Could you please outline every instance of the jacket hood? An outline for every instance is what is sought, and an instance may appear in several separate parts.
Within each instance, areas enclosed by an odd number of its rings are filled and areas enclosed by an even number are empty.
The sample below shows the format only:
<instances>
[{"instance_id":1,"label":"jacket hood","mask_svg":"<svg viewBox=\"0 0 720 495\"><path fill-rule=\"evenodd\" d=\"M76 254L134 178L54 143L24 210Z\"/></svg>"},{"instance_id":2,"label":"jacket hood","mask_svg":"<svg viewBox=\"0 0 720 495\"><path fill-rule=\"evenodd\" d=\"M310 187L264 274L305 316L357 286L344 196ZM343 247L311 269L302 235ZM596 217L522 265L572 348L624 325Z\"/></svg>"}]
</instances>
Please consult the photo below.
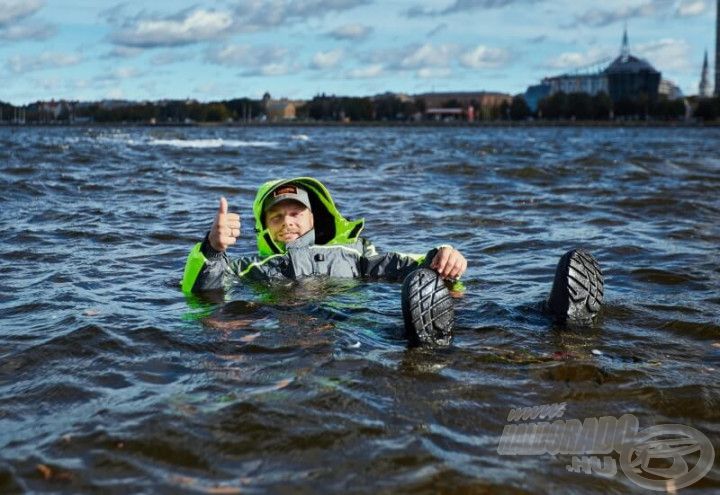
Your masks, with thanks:
<instances>
[{"instance_id":1,"label":"jacket hood","mask_svg":"<svg viewBox=\"0 0 720 495\"><path fill-rule=\"evenodd\" d=\"M263 183L258 190L253 205L253 212L255 219L255 229L259 256L264 257L287 252L285 246L272 240L268 230L264 224L263 205L265 200L274 189L282 184L295 183L306 189L308 193L314 218L315 243L321 245L344 244L356 241L364 226L364 219L350 221L346 219L339 213L327 188L319 180L309 177L296 177L298 178L273 180Z\"/></svg>"}]
</instances>

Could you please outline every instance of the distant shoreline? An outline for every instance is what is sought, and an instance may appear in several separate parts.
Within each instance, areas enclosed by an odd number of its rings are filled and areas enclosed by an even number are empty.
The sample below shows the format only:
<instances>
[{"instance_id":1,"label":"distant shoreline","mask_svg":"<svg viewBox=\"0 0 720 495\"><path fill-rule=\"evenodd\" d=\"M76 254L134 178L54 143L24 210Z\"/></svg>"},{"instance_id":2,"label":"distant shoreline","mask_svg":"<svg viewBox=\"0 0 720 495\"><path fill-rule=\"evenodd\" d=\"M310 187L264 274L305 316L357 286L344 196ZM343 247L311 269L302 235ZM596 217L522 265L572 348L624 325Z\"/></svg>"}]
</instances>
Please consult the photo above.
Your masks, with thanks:
<instances>
[{"instance_id":1,"label":"distant shoreline","mask_svg":"<svg viewBox=\"0 0 720 495\"><path fill-rule=\"evenodd\" d=\"M507 128L558 127L599 128L622 127L674 127L691 128L720 127L720 120L699 122L629 120L625 121L579 121L565 120L551 121L536 120L532 121L493 121L461 122L439 122L425 121L417 122L395 121L363 121L351 122L317 121L251 122L215 123L209 122L187 123L148 123L126 122L88 123L38 123L34 122L22 124L0 122L0 128L60 127L89 128L129 127L157 128L240 128L244 127L253 128L261 128L265 127L276 128L288 127L292 128L307 127L411 127L420 128L424 127L437 128Z\"/></svg>"}]
</instances>

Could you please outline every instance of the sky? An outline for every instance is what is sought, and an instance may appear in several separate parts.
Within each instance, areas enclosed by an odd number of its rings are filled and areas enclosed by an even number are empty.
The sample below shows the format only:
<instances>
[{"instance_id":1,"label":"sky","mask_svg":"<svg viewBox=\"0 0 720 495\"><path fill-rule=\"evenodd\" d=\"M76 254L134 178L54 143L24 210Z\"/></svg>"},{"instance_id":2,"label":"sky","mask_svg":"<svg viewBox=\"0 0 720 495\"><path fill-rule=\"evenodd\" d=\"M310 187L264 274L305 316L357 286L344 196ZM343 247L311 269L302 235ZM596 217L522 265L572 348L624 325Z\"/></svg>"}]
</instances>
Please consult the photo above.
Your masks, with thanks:
<instances>
[{"instance_id":1,"label":"sky","mask_svg":"<svg viewBox=\"0 0 720 495\"><path fill-rule=\"evenodd\" d=\"M106 99L152 100L189 98L206 101L244 97L259 98L267 91L275 98L308 99L320 93L352 96L373 95L388 91L413 94L436 91L494 91L516 94L547 76L586 71L603 66L619 54L623 30L627 24L631 53L646 59L687 95L697 94L704 53L707 49L713 82L716 0L407 0L242 0L210 1L156 0L152 2L89 0L0 0L0 100L17 105L55 98L86 101Z\"/></svg>"}]
</instances>

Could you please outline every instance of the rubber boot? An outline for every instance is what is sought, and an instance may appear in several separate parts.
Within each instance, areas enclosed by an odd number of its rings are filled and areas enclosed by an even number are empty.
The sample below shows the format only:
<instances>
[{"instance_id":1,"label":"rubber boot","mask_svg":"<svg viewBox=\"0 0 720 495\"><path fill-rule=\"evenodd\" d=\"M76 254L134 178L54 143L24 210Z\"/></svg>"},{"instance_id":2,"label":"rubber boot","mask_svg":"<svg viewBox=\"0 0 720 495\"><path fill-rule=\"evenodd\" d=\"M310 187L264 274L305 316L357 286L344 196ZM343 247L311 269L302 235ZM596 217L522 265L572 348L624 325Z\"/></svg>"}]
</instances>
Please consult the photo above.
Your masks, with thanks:
<instances>
[{"instance_id":1,"label":"rubber boot","mask_svg":"<svg viewBox=\"0 0 720 495\"><path fill-rule=\"evenodd\" d=\"M599 265L595 258L587 251L578 249L569 251L561 257L556 269L553 285L547 302L546 307L556 322L562 324L573 324L590 325L600 310L603 298L604 285L603 278Z\"/></svg>"},{"instance_id":2,"label":"rubber boot","mask_svg":"<svg viewBox=\"0 0 720 495\"><path fill-rule=\"evenodd\" d=\"M423 267L412 272L405 278L402 289L402 305L405 328L405 335L411 346L448 346L452 339L452 331L454 323L454 305L448 289L442 279L435 271Z\"/></svg>"}]
</instances>

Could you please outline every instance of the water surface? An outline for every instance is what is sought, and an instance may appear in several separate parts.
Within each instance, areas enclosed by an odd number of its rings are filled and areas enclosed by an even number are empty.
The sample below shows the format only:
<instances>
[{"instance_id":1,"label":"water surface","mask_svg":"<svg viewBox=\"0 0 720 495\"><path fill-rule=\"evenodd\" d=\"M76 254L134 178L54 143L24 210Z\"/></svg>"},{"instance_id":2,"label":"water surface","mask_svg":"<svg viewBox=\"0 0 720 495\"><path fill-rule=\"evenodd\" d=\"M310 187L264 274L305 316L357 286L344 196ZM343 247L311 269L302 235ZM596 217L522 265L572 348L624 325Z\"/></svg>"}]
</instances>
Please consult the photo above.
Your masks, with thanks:
<instances>
[{"instance_id":1,"label":"water surface","mask_svg":"<svg viewBox=\"0 0 720 495\"><path fill-rule=\"evenodd\" d=\"M567 471L570 456L500 456L496 450L510 408L567 402L565 418L636 415L642 427L663 424L692 425L720 447L720 293L720 164L717 129L295 128L0 128L0 257L0 492L107 493L488 493L646 493L621 473L611 479ZM242 238L231 254L250 254L255 250L250 207L258 184L270 178L307 175L324 181L347 218L366 217L365 235L384 251L424 252L437 244L451 242L468 257L467 295L456 303L457 325L453 347L434 351L407 348L402 338L398 284L322 280L269 289L236 285L224 300L185 298L178 287L186 254L210 226L221 194L243 218ZM589 330L554 327L539 311L560 255L578 245L594 252L605 272L606 301L601 320ZM693 487L695 493L715 493L720 487L720 472L715 468Z\"/></svg>"}]
</instances>

